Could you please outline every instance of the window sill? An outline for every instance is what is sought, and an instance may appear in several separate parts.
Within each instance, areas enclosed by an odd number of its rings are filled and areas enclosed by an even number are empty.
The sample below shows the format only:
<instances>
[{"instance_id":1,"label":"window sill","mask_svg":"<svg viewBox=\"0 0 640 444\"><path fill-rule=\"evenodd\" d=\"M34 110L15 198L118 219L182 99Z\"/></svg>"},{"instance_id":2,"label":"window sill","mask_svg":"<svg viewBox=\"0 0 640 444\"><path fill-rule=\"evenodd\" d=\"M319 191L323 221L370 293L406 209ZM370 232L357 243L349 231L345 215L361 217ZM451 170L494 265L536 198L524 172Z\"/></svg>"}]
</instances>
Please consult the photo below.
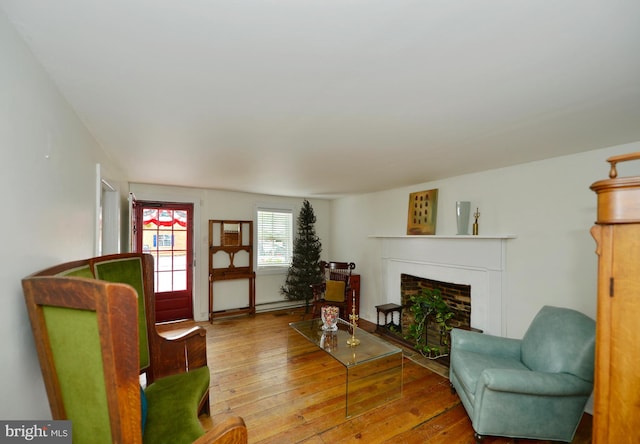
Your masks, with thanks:
<instances>
[{"instance_id":1,"label":"window sill","mask_svg":"<svg viewBox=\"0 0 640 444\"><path fill-rule=\"evenodd\" d=\"M287 272L289 268L288 266L284 266L282 267L265 267L257 268L256 271L256 275L278 275L280 274L285 275Z\"/></svg>"}]
</instances>

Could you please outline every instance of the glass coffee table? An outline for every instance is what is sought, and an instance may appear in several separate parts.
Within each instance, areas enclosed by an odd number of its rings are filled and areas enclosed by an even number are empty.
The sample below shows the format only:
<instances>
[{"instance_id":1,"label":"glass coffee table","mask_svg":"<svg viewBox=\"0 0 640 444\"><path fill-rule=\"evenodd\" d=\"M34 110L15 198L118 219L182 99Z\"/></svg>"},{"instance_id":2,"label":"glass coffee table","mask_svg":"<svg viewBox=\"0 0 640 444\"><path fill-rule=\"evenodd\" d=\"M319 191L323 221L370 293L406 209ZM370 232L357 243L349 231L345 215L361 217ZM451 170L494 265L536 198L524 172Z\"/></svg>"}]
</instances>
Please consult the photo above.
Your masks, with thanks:
<instances>
[{"instance_id":1,"label":"glass coffee table","mask_svg":"<svg viewBox=\"0 0 640 444\"><path fill-rule=\"evenodd\" d=\"M359 344L355 346L348 345L347 341L352 338L352 326L342 319L338 319L338 331L324 331L321 319L312 319L288 324L292 329L289 335L288 353L290 357L312 352L319 348L331 356L345 368L346 417L350 417L356 415L402 396L403 354L401 349L357 327L355 329L355 338L359 340ZM300 335L314 346L308 347L300 347Z\"/></svg>"}]
</instances>

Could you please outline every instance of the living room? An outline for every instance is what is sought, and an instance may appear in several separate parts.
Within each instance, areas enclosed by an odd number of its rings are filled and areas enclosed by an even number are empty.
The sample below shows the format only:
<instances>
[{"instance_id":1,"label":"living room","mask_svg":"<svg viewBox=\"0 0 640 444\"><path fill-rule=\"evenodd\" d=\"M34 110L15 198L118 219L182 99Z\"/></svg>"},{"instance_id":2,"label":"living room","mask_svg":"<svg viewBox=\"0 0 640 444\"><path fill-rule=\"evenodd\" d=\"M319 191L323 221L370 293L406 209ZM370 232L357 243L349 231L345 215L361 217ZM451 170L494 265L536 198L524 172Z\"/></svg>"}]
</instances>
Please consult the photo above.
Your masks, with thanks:
<instances>
[{"instance_id":1,"label":"living room","mask_svg":"<svg viewBox=\"0 0 640 444\"><path fill-rule=\"evenodd\" d=\"M292 206L296 215L303 197L131 182L124 166L106 152L68 102L4 13L0 17L0 52L3 62L0 77L5 105L0 111L3 129L0 133L4 165L1 179L9 204L4 220L6 236L4 251L12 255L4 261L1 284L4 306L0 313L0 331L5 364L0 371L1 388L0 419L49 418L50 414L20 286L20 278L54 263L93 256L96 250L96 165L100 164L100 174L119 189L123 209L130 190L140 199L193 202L197 208L196 257L194 313L199 321L208 318L206 221L216 218L254 220L256 205L264 202ZM600 128L565 128L569 131L584 131L584 145L576 147L569 153L476 172L328 199L310 198L315 211L325 259L354 261L362 280L360 316L375 323L375 306L388 302L382 265L382 239L374 236L405 236L409 193L438 188L437 235L456 235L455 201L467 200L480 210L479 227L480 236L514 235L506 243L504 298L502 302L503 335L519 339L541 306L546 304L573 308L595 318L596 306L597 255L589 230L596 219L596 195L588 188L593 182L607 177L609 156L640 151L640 134L599 137L610 132L604 125ZM283 299L277 290L285 275L257 275L256 303L266 304ZM620 166L620 176L640 176L640 164L632 162ZM638 116L638 84L629 92L629 115ZM122 213L122 246L126 248L126 212ZM624 126L617 115L607 124ZM532 144L530 149L534 154L539 147ZM632 117L637 132L640 127Z\"/></svg>"}]
</instances>

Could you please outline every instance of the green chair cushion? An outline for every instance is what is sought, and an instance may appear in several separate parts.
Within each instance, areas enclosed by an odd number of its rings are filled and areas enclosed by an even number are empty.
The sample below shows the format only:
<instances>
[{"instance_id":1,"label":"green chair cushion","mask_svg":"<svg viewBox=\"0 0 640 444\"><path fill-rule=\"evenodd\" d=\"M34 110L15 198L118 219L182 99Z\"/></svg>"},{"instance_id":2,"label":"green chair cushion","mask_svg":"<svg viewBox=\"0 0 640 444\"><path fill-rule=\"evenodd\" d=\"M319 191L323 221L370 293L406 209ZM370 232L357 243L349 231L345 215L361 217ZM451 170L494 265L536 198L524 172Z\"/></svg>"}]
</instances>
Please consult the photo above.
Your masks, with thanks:
<instances>
[{"instance_id":1,"label":"green chair cushion","mask_svg":"<svg viewBox=\"0 0 640 444\"><path fill-rule=\"evenodd\" d=\"M150 357L147 330L146 310L144 292L144 284L142 264L142 260L137 257L129 258L106 260L95 263L95 274L97 279L131 285L135 290L138 296L138 317L140 364L140 369L146 369L150 364Z\"/></svg>"},{"instance_id":2,"label":"green chair cushion","mask_svg":"<svg viewBox=\"0 0 640 444\"><path fill-rule=\"evenodd\" d=\"M147 387L145 391L148 406L146 426L142 442L150 444L172 443L170 444L190 443L205 433L198 418L198 406L209 386L210 378L209 367L205 366L188 372L174 375L159 379Z\"/></svg>"},{"instance_id":3,"label":"green chair cushion","mask_svg":"<svg viewBox=\"0 0 640 444\"><path fill-rule=\"evenodd\" d=\"M43 310L53 358L66 412L69 418L77 418L73 423L74 437L90 437L93 443L112 443L111 425L109 420L103 361L97 317L94 311L51 306L43 306Z\"/></svg>"}]
</instances>

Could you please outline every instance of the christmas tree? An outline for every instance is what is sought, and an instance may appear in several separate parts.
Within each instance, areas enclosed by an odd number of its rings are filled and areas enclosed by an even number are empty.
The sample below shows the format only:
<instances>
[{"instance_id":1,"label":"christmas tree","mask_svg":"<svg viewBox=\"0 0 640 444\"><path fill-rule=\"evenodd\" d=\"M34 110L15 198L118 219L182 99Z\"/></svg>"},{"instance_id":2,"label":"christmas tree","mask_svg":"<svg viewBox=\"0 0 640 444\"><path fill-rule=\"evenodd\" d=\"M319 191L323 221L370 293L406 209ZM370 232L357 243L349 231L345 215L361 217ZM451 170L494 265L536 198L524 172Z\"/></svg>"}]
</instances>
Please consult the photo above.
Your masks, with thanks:
<instances>
[{"instance_id":1,"label":"christmas tree","mask_svg":"<svg viewBox=\"0 0 640 444\"><path fill-rule=\"evenodd\" d=\"M297 235L294 241L292 263L288 270L285 283L281 288L281 292L289 300L305 300L306 312L309 312L309 305L313 295L310 285L322 282L323 278L319 263L320 261L320 254L322 249L320 240L316 234L314 225L316 220L312 205L305 199L297 220Z\"/></svg>"}]
</instances>

